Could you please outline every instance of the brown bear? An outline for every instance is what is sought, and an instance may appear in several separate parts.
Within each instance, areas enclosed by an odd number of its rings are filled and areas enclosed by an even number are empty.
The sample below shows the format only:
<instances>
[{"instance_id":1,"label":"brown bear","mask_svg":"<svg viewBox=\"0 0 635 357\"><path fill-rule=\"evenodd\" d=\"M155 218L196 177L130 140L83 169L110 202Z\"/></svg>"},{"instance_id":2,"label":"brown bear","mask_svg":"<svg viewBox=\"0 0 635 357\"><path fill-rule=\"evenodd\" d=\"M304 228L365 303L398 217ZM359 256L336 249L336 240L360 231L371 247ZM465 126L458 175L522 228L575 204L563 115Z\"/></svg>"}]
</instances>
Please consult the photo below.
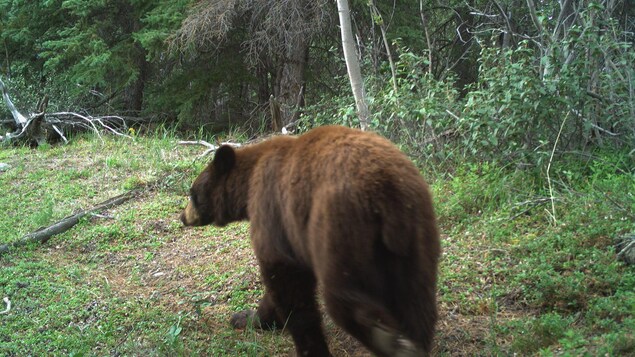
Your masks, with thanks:
<instances>
[{"instance_id":1,"label":"brown bear","mask_svg":"<svg viewBox=\"0 0 635 357\"><path fill-rule=\"evenodd\" d=\"M246 311L232 316L233 327L244 328L250 320L260 328L284 327L292 334L298 356L330 356L322 330L315 289L319 286L327 311L334 321L378 356L422 356L430 352L437 316L436 283L440 244L430 191L417 169L406 156L387 140L375 134L338 126L322 126L297 137L282 136L241 148L223 146L218 149L213 160L194 182L190 191L190 201L181 216L182 223L189 226L213 224L221 226L238 220L249 220L251 224L251 240L266 291L256 311Z\"/></svg>"}]
</instances>

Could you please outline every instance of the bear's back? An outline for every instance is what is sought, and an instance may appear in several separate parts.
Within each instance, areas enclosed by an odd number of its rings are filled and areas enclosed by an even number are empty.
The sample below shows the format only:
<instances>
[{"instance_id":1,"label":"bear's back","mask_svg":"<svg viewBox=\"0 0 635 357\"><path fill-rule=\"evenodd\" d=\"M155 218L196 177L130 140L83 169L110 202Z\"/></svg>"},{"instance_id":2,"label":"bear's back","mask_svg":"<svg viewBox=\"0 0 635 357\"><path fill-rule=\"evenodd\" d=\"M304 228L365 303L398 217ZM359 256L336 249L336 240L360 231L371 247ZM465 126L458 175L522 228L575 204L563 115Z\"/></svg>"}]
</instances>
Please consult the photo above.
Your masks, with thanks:
<instances>
[{"instance_id":1,"label":"bear's back","mask_svg":"<svg viewBox=\"0 0 635 357\"><path fill-rule=\"evenodd\" d=\"M383 195L382 188L401 190L422 190L427 191L427 187L419 172L406 155L386 139L376 134L339 126L324 126L315 129L297 138L284 156L284 161L281 165L281 185L301 191L303 196L314 196L325 185L347 191L377 195Z\"/></svg>"},{"instance_id":2,"label":"bear's back","mask_svg":"<svg viewBox=\"0 0 635 357\"><path fill-rule=\"evenodd\" d=\"M296 255L308 260L309 247L304 240L310 239L311 224L315 224L315 212L331 211L335 216L327 221L329 225L373 226L380 220L385 226L400 226L399 231L411 237L386 237L385 243L396 252L403 252L411 248L411 243L418 231L433 215L429 190L419 172L409 159L389 141L376 134L338 126L324 126L312 130L294 139L281 137L262 143L268 147L260 149L264 154L253 174L250 207L250 219L254 230L279 230L290 242Z\"/></svg>"}]
</instances>

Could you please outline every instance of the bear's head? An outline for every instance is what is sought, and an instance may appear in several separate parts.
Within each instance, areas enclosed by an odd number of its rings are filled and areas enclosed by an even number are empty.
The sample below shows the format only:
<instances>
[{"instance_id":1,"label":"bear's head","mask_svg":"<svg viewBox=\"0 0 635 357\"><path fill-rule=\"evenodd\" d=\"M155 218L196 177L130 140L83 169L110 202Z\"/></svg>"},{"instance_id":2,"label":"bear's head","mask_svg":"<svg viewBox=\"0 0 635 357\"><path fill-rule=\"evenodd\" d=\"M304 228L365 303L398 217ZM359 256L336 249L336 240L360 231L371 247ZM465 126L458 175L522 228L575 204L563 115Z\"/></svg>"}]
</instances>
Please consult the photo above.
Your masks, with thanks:
<instances>
[{"instance_id":1,"label":"bear's head","mask_svg":"<svg viewBox=\"0 0 635 357\"><path fill-rule=\"evenodd\" d=\"M234 172L236 168L236 153L232 147L223 144L217 151L213 160L197 178L192 185L190 191L189 201L180 218L185 226L200 226L212 224L222 226L237 220L244 219L245 211L237 197L233 197L241 188L235 187L238 183L235 176L239 176Z\"/></svg>"}]
</instances>

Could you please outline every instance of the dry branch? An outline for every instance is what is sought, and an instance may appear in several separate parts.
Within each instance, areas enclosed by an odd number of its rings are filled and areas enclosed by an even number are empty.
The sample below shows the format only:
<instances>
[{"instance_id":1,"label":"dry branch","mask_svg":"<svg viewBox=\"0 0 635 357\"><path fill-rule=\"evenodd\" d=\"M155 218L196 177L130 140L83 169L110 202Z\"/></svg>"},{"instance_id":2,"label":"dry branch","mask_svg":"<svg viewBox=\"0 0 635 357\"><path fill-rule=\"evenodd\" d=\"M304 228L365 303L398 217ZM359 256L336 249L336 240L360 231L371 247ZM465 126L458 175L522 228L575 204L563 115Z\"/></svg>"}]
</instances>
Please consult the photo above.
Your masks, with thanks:
<instances>
[{"instance_id":1,"label":"dry branch","mask_svg":"<svg viewBox=\"0 0 635 357\"><path fill-rule=\"evenodd\" d=\"M0 245L0 255L8 252L13 248L23 246L33 242L45 243L47 241L54 235L62 233L68 230L78 223L84 216L116 206L121 204L136 196L138 194L138 190L133 190L107 200L88 210L84 210L63 219L48 227L39 229L36 231L28 234L15 242L8 244Z\"/></svg>"},{"instance_id":2,"label":"dry branch","mask_svg":"<svg viewBox=\"0 0 635 357\"><path fill-rule=\"evenodd\" d=\"M234 147L241 147L242 145L238 143L224 142L223 142L218 145L214 145L202 140L198 140L196 141L179 141L178 144L181 145L201 145L207 147L207 148L208 149L198 156L202 157L206 156L212 152L216 151L220 146L224 145L228 145Z\"/></svg>"},{"instance_id":3,"label":"dry branch","mask_svg":"<svg viewBox=\"0 0 635 357\"><path fill-rule=\"evenodd\" d=\"M117 116L107 116L93 117L89 115L72 112L45 113L48 103L48 97L41 98L37 106L37 112L29 115L28 117L22 114L16 109L9 96L6 86L0 78L0 88L3 98L13 117L16 130L12 133L9 132L4 135L0 135L0 143L5 143L17 140L28 143L29 145L36 146L46 143L57 142L61 140L67 143L68 141L64 133L70 131L81 131L85 130L92 131L101 139L101 132L108 132L113 134L130 138L126 133L127 127L125 118ZM12 123L5 120L0 123Z\"/></svg>"},{"instance_id":4,"label":"dry branch","mask_svg":"<svg viewBox=\"0 0 635 357\"><path fill-rule=\"evenodd\" d=\"M631 233L631 234L620 237L615 247L617 252L617 257L621 260L630 265L635 265L635 234Z\"/></svg>"}]
</instances>

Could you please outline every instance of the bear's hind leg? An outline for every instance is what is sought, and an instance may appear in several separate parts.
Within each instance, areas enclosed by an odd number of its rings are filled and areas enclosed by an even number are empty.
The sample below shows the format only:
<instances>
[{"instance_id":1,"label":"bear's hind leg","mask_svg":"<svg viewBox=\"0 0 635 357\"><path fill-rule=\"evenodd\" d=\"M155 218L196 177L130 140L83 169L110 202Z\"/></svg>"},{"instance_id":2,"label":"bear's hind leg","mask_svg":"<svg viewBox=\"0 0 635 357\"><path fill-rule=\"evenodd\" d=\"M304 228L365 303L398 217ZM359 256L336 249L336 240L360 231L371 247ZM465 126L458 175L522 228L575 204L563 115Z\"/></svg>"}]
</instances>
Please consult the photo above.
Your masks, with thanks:
<instances>
[{"instance_id":1,"label":"bear's hind leg","mask_svg":"<svg viewBox=\"0 0 635 357\"><path fill-rule=\"evenodd\" d=\"M283 322L283 328L288 330L293 338L298 356L331 356L328 349L321 325L321 319L316 300L316 280L311 270L296 265L278 262L274 263L268 263L260 261L260 265L262 277L269 297L274 304L277 318Z\"/></svg>"},{"instance_id":2,"label":"bear's hind leg","mask_svg":"<svg viewBox=\"0 0 635 357\"><path fill-rule=\"evenodd\" d=\"M335 288L331 285L324 294L327 309L332 319L342 328L361 342L375 354L379 356L406 357L422 356L427 355L424 350L405 337L398 331L398 324L386 309L367 295L357 292L348 291L344 288Z\"/></svg>"}]
</instances>

